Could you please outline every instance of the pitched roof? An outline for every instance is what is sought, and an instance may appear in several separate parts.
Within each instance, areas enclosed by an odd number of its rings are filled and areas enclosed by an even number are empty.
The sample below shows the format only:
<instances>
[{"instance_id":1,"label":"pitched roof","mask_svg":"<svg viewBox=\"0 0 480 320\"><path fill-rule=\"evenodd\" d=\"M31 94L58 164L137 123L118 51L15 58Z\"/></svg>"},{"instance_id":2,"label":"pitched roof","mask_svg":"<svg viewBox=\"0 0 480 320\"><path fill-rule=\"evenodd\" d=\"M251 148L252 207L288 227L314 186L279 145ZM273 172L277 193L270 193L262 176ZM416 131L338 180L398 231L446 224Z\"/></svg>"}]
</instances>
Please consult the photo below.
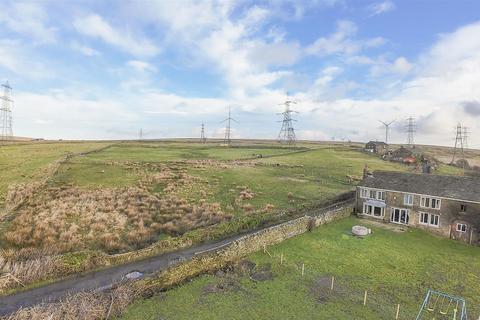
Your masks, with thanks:
<instances>
[{"instance_id":1,"label":"pitched roof","mask_svg":"<svg viewBox=\"0 0 480 320\"><path fill-rule=\"evenodd\" d=\"M382 145L386 145L386 143L382 141L370 141L366 144L369 145L367 144Z\"/></svg>"},{"instance_id":2,"label":"pitched roof","mask_svg":"<svg viewBox=\"0 0 480 320\"><path fill-rule=\"evenodd\" d=\"M476 177L437 175L425 174L407 173L387 171L375 171L373 174L365 178L359 185L360 186L403 192L420 194L476 202L480 202L480 178Z\"/></svg>"}]
</instances>

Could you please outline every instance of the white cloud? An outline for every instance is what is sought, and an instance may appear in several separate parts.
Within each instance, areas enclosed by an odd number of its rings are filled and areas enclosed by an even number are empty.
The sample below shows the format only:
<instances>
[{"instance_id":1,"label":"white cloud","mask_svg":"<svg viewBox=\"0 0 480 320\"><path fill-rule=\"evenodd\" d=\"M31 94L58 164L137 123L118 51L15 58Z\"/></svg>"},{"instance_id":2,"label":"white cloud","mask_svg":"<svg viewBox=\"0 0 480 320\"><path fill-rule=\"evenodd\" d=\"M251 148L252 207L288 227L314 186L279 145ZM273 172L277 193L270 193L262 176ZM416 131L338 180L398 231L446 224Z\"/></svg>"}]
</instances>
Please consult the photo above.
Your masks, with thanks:
<instances>
[{"instance_id":1,"label":"white cloud","mask_svg":"<svg viewBox=\"0 0 480 320\"><path fill-rule=\"evenodd\" d=\"M26 136L35 137L53 138L74 139L89 139L108 138L105 132L105 128L117 126L121 127L138 120L138 115L134 112L127 109L122 103L106 98L102 98L94 100L79 97L75 94L71 94L62 90L58 90L47 94L38 94L22 92L16 92L15 97L16 101L14 113L14 117L22 119L22 121L16 121L14 131ZM116 117L111 117L113 113Z\"/></svg>"},{"instance_id":2,"label":"white cloud","mask_svg":"<svg viewBox=\"0 0 480 320\"><path fill-rule=\"evenodd\" d=\"M311 45L306 48L306 53L311 55L326 56L335 54L346 55L353 55L366 48L377 47L382 45L385 43L385 39L379 37L363 40L353 39L359 28L351 21L345 20L337 21L337 27L335 32L327 37L320 37Z\"/></svg>"},{"instance_id":3,"label":"white cloud","mask_svg":"<svg viewBox=\"0 0 480 320\"><path fill-rule=\"evenodd\" d=\"M77 51L86 56L98 56L102 54L98 51L88 46L83 45L76 42L72 42L71 46L73 50Z\"/></svg>"},{"instance_id":4,"label":"white cloud","mask_svg":"<svg viewBox=\"0 0 480 320\"><path fill-rule=\"evenodd\" d=\"M22 77L33 79L50 78L54 76L55 72L56 71L50 70L31 55L28 48L21 42L17 40L4 39L0 39L0 66L5 68L13 72Z\"/></svg>"},{"instance_id":5,"label":"white cloud","mask_svg":"<svg viewBox=\"0 0 480 320\"><path fill-rule=\"evenodd\" d=\"M31 2L30 3L24 2L15 2L11 4L4 3L1 5L0 16L0 23L4 23L9 29L32 38L37 42L42 43L51 43L56 41L56 28L48 26L48 16L46 11L39 3Z\"/></svg>"},{"instance_id":6,"label":"white cloud","mask_svg":"<svg viewBox=\"0 0 480 320\"><path fill-rule=\"evenodd\" d=\"M397 57L394 61L390 62L385 60L382 56L380 59L368 61L367 64L371 64L372 66L370 70L370 74L375 77L391 74L398 75L406 75L412 70L413 66L405 57Z\"/></svg>"},{"instance_id":7,"label":"white cloud","mask_svg":"<svg viewBox=\"0 0 480 320\"><path fill-rule=\"evenodd\" d=\"M392 11L395 9L395 5L393 1L389 0L387 0L382 2L371 4L368 8L369 13L370 11L370 16L373 16L378 15Z\"/></svg>"},{"instance_id":8,"label":"white cloud","mask_svg":"<svg viewBox=\"0 0 480 320\"><path fill-rule=\"evenodd\" d=\"M157 68L151 64L147 62L138 60L131 60L127 62L127 66L131 67L132 68L138 72L143 72L141 73L150 72L157 72Z\"/></svg>"},{"instance_id":9,"label":"white cloud","mask_svg":"<svg viewBox=\"0 0 480 320\"><path fill-rule=\"evenodd\" d=\"M119 48L124 51L137 56L153 56L159 53L160 49L156 46L148 39L139 35L134 35L128 30L119 30L115 29L100 16L96 14L91 14L81 18L79 18L74 21L74 26L77 31L84 35L100 39L109 44Z\"/></svg>"}]
</instances>

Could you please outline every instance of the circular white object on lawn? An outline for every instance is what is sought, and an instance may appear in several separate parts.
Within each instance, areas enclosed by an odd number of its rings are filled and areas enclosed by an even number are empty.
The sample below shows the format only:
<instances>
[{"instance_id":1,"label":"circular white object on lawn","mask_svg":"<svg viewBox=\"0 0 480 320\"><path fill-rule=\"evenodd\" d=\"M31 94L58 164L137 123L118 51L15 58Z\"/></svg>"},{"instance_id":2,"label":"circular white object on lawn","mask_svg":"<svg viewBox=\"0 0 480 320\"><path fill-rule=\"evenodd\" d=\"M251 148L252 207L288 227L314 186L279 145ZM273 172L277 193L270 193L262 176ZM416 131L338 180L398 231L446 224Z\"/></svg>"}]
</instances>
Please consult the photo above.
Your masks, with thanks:
<instances>
[{"instance_id":1,"label":"circular white object on lawn","mask_svg":"<svg viewBox=\"0 0 480 320\"><path fill-rule=\"evenodd\" d=\"M358 236L365 236L371 233L370 229L367 228L363 226L353 226L352 229L352 234Z\"/></svg>"}]
</instances>

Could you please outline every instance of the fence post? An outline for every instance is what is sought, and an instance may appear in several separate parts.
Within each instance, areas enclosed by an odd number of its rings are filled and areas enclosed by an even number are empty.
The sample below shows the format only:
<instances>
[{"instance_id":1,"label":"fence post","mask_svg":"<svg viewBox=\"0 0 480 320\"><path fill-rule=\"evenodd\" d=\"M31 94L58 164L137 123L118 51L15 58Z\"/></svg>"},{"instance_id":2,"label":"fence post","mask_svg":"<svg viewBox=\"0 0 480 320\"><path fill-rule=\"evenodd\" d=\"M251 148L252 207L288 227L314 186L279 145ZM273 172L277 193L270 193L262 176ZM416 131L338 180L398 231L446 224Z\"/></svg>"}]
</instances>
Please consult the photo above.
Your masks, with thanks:
<instances>
[{"instance_id":1,"label":"fence post","mask_svg":"<svg viewBox=\"0 0 480 320\"><path fill-rule=\"evenodd\" d=\"M367 300L367 290L365 290L363 304L365 307Z\"/></svg>"},{"instance_id":2,"label":"fence post","mask_svg":"<svg viewBox=\"0 0 480 320\"><path fill-rule=\"evenodd\" d=\"M331 282L331 288L329 289L333 290L334 285L334 281L335 277L333 276L332 275Z\"/></svg>"},{"instance_id":3,"label":"fence post","mask_svg":"<svg viewBox=\"0 0 480 320\"><path fill-rule=\"evenodd\" d=\"M304 267L305 267L304 263L302 263L302 276L304 276Z\"/></svg>"},{"instance_id":4,"label":"fence post","mask_svg":"<svg viewBox=\"0 0 480 320\"><path fill-rule=\"evenodd\" d=\"M395 319L397 320L399 318L400 304L397 304L397 308L396 315ZM455 320L455 317L454 318Z\"/></svg>"},{"instance_id":5,"label":"fence post","mask_svg":"<svg viewBox=\"0 0 480 320\"><path fill-rule=\"evenodd\" d=\"M264 243L263 246L263 252L266 253L266 243Z\"/></svg>"},{"instance_id":6,"label":"fence post","mask_svg":"<svg viewBox=\"0 0 480 320\"><path fill-rule=\"evenodd\" d=\"M282 266L283 262L283 253L281 253L280 259L280 263Z\"/></svg>"}]
</instances>

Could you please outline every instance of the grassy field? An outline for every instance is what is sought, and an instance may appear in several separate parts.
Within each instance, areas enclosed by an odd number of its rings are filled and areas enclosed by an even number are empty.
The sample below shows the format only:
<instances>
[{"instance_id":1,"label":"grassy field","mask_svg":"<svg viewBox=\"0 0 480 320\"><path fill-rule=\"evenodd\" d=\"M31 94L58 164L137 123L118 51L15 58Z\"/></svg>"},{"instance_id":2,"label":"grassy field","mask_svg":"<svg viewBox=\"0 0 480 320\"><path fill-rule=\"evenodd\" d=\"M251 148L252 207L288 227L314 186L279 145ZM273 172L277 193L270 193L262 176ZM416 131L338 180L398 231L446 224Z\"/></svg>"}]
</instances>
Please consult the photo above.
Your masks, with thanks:
<instances>
[{"instance_id":1,"label":"grassy field","mask_svg":"<svg viewBox=\"0 0 480 320\"><path fill-rule=\"evenodd\" d=\"M38 177L42 174L42 170L46 168L52 162L70 153L85 152L104 147L110 144L106 142L58 142L54 143L19 143L8 145L0 146L0 207L5 198L8 186L13 183L18 183L27 182Z\"/></svg>"},{"instance_id":2,"label":"grassy field","mask_svg":"<svg viewBox=\"0 0 480 320\"><path fill-rule=\"evenodd\" d=\"M302 214L300 210L332 201L341 193L353 190L367 164L370 170L413 170L403 165L392 163L362 152L358 145L303 143L293 148L272 143L241 143L229 148L211 143L141 141L143 142L86 142L28 143L1 147L1 167L0 198L4 197L8 185L23 183L11 189L7 203L11 209L0 224L0 272L11 272L26 284L92 268L98 264L109 264L108 260L97 261L96 255L107 256L134 251L154 244L162 250L174 250L185 244L193 244L223 237ZM71 157L60 165L53 175L48 176L50 164L70 153L81 153L101 149L100 151ZM42 271L32 272L24 260L40 259L46 255L56 257L48 263L38 262ZM71 253L83 257L77 267L66 266L60 255ZM32 182L49 176L45 185Z\"/></svg>"},{"instance_id":3,"label":"grassy field","mask_svg":"<svg viewBox=\"0 0 480 320\"><path fill-rule=\"evenodd\" d=\"M138 249L167 236L179 236L189 231L223 222L221 236L248 226L253 226L280 211L293 210L320 204L354 188L356 182L349 177L361 178L363 167L367 164L371 170L412 170L404 165L384 161L372 155L361 152L358 147L338 144L304 144L294 147L271 144L242 144L229 148L213 144L170 142L122 142L114 144L97 152L76 156L63 163L49 180L48 187L38 190L30 188L20 189L15 193L21 196L33 192L28 205L13 213L13 219L0 227L3 232L0 243L4 248L48 247L61 252L89 249L115 253ZM1 149L9 168L2 183L3 191L9 183L34 180L40 168L68 153L86 151L107 146L107 143L44 143L9 146Z\"/></svg>"},{"instance_id":4,"label":"grassy field","mask_svg":"<svg viewBox=\"0 0 480 320\"><path fill-rule=\"evenodd\" d=\"M235 272L200 276L192 281L150 299L137 301L127 310L122 319L316 319L394 319L397 305L401 304L400 319L414 319L429 288L464 297L467 301L469 318L476 319L480 314L480 249L447 239L438 238L420 230L394 231L372 226L373 234L365 239L354 238L349 233L353 224L367 225L368 221L349 218L316 229L310 232L268 248L273 257L260 252L246 258L255 263L257 269L270 270L273 276L272 280L256 282ZM363 306L364 290L368 290L367 305ZM335 276L334 290L330 291L331 276ZM452 319L437 313L434 319ZM279 255L284 254L285 263L280 266ZM301 264L305 263L305 276L301 276ZM441 309L441 300L435 307L436 313ZM432 312L427 319L433 319ZM443 308L448 307L445 301Z\"/></svg>"}]
</instances>

